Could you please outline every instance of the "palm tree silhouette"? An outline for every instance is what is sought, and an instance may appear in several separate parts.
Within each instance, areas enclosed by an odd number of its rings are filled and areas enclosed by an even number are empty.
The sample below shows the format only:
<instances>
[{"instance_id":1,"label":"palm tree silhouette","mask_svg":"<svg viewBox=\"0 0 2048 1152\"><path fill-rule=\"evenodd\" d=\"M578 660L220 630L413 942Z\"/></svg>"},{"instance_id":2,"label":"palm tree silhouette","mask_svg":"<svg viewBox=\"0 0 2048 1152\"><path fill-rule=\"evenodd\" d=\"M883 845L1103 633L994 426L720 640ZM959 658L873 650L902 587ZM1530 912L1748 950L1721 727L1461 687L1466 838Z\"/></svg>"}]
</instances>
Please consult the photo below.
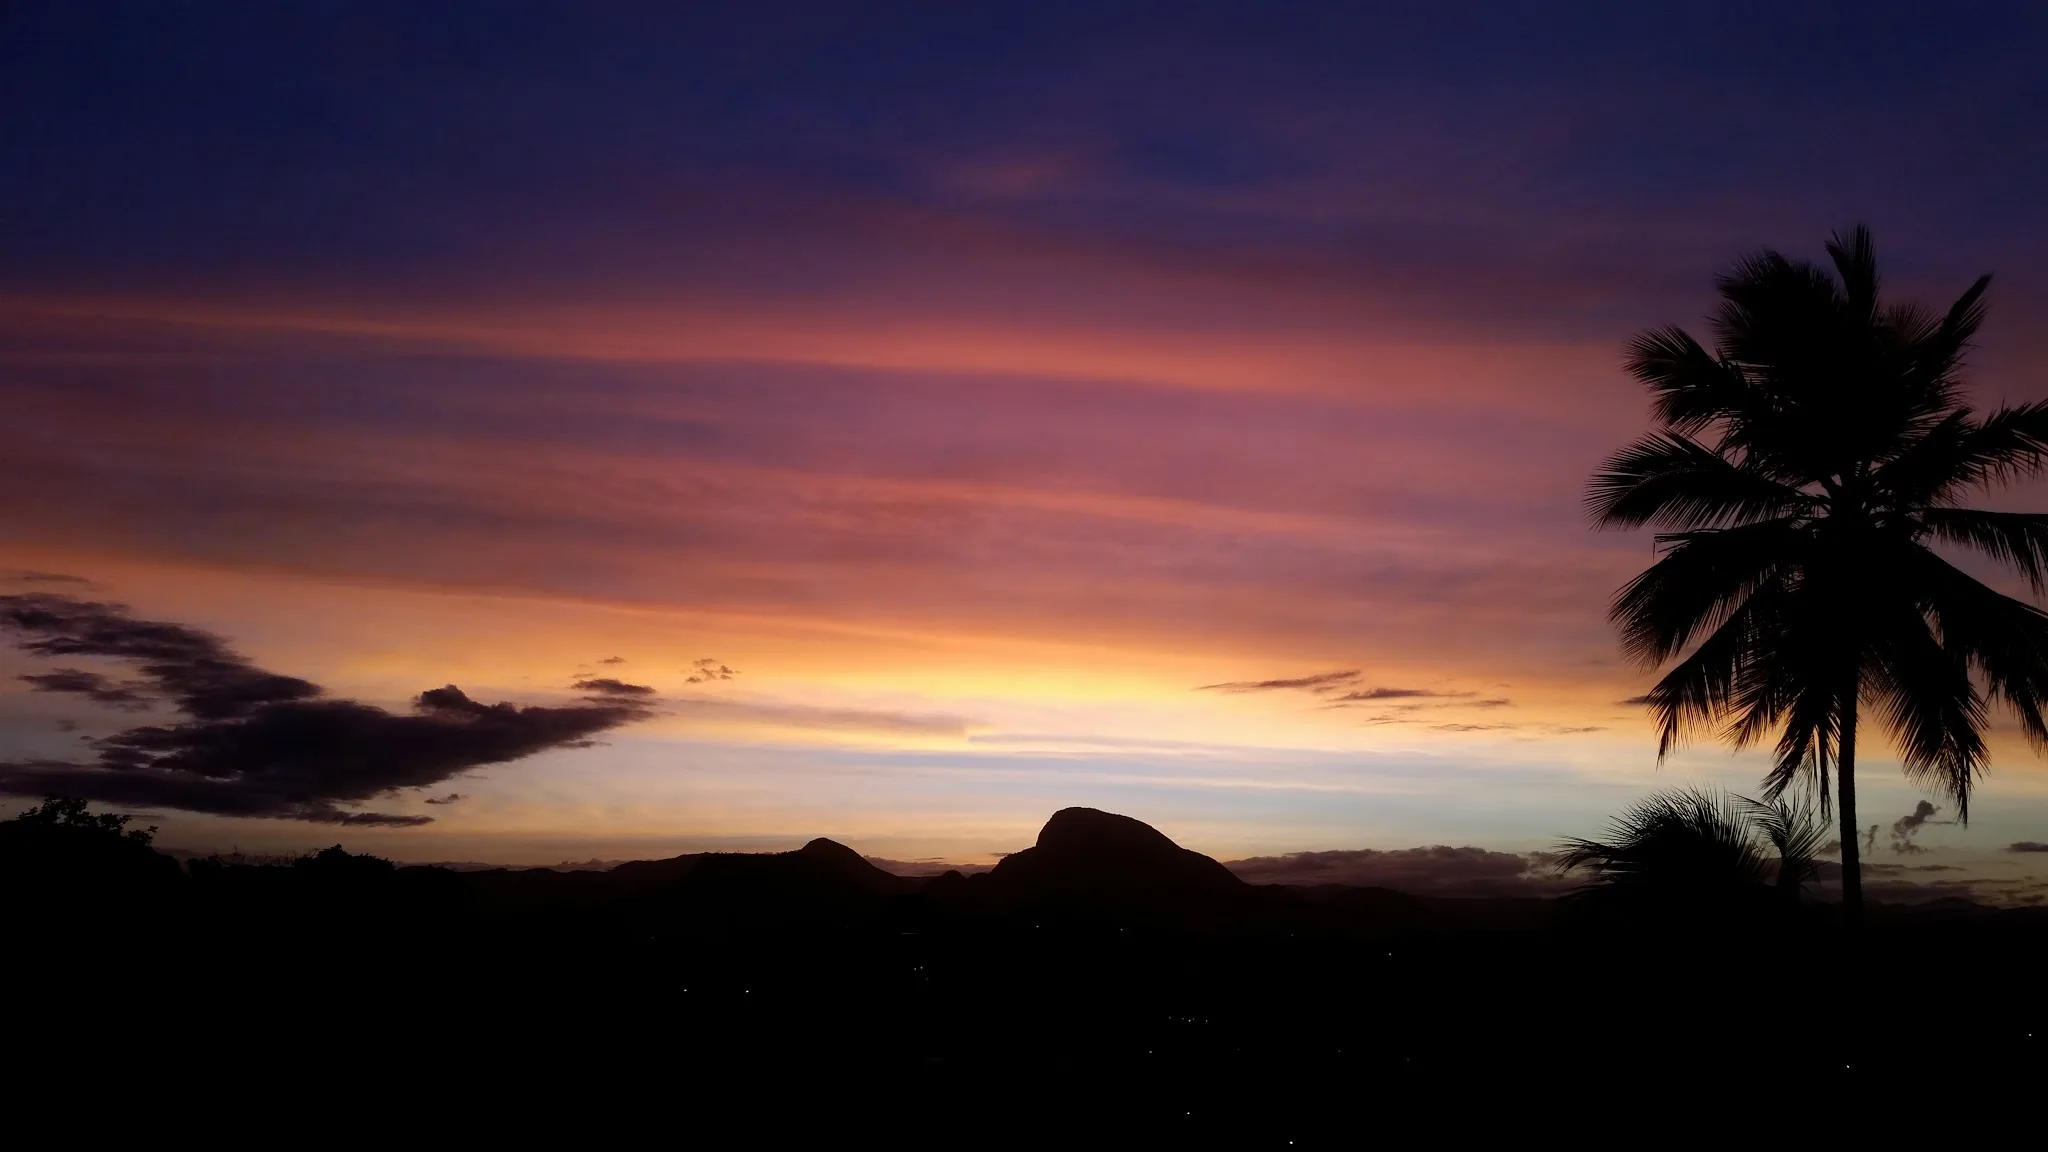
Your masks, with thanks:
<instances>
[{"instance_id":1,"label":"palm tree silhouette","mask_svg":"<svg viewBox=\"0 0 2048 1152\"><path fill-rule=\"evenodd\" d=\"M1947 562L1929 544L1970 547L2019 571L2038 594L2048 579L2048 516L1958 507L1968 493L2048 467L2048 403L2020 404L1977 415L1964 403L1959 372L1983 316L1988 276L1979 279L1943 315L1881 302L1870 232L1861 227L1828 243L1834 271L1765 251L1720 278L1713 353L1677 326L1640 332L1629 347L1628 369L1652 392L1657 428L1611 457L1590 481L1586 504L1598 528L1657 526L1660 560L1617 593L1610 612L1627 653L1650 669L1682 656L1644 698L1660 724L1660 757L1702 728L1744 746L1779 733L1764 793L1774 799L1795 783L1810 788L1825 813L1833 765L1841 828L1844 920L1860 920L1861 893L1854 778L1860 704L1870 707L1895 740L1908 780L1949 797L1964 822L1973 785L1988 763L1983 734L1990 697L2009 703L2037 748L2048 742L2048 613L1995 591Z\"/></svg>"},{"instance_id":2,"label":"palm tree silhouette","mask_svg":"<svg viewBox=\"0 0 2048 1152\"><path fill-rule=\"evenodd\" d=\"M1714 898L1747 897L1773 886L1783 898L1794 898L1817 873L1826 827L1808 811L1778 799L1765 801L1700 789L1676 789L1657 793L1631 806L1612 821L1606 841L1571 837L1558 845L1558 870L1589 873L1593 882L1579 893L1585 896L1644 894Z\"/></svg>"}]
</instances>

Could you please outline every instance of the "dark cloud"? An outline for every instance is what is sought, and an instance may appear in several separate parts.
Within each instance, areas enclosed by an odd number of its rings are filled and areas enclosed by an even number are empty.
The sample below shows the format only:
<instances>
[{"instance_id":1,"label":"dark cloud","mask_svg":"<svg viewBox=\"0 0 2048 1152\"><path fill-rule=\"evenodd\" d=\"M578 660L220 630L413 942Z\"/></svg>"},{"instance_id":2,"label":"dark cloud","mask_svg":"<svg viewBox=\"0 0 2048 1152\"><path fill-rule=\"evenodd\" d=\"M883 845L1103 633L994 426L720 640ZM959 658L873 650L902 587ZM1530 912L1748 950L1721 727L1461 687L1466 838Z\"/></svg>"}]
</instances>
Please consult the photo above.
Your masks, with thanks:
<instances>
[{"instance_id":1,"label":"dark cloud","mask_svg":"<svg viewBox=\"0 0 2048 1152\"><path fill-rule=\"evenodd\" d=\"M1456 733L1516 729L1518 725L1503 723L1442 723L1429 726L1431 730L1435 731Z\"/></svg>"},{"instance_id":2,"label":"dark cloud","mask_svg":"<svg viewBox=\"0 0 2048 1152\"><path fill-rule=\"evenodd\" d=\"M1891 849L1896 854L1918 854L1927 850L1915 842L1914 838L1922 827L1930 823L1944 824L1953 822L1932 819L1941 809L1925 800L1920 800L1914 810L1895 821L1891 829Z\"/></svg>"},{"instance_id":3,"label":"dark cloud","mask_svg":"<svg viewBox=\"0 0 2048 1152\"><path fill-rule=\"evenodd\" d=\"M430 805L450 805L468 799L465 794L451 792L445 796L436 798L427 798L424 802Z\"/></svg>"},{"instance_id":4,"label":"dark cloud","mask_svg":"<svg viewBox=\"0 0 2048 1152\"><path fill-rule=\"evenodd\" d=\"M599 660L598 663L606 665L619 665L627 662L625 658L616 655Z\"/></svg>"},{"instance_id":5,"label":"dark cloud","mask_svg":"<svg viewBox=\"0 0 2048 1152\"><path fill-rule=\"evenodd\" d=\"M1557 875L1544 856L1495 851L1474 847L1433 846L1394 850L1347 850L1306 852L1225 862L1227 868L1249 883L1300 885L1336 884L1386 887L1417 894L1452 896L1501 896L1558 894L1574 883Z\"/></svg>"},{"instance_id":6,"label":"dark cloud","mask_svg":"<svg viewBox=\"0 0 2048 1152\"><path fill-rule=\"evenodd\" d=\"M576 681L573 685L575 689L604 697L626 697L645 698L654 696L657 692L653 687L625 682L612 678L590 678Z\"/></svg>"},{"instance_id":7,"label":"dark cloud","mask_svg":"<svg viewBox=\"0 0 2048 1152\"><path fill-rule=\"evenodd\" d=\"M146 686L115 682L98 673L67 668L62 668L49 673L27 674L19 677L36 691L43 692L76 694L105 706L131 711L145 710L151 705Z\"/></svg>"},{"instance_id":8,"label":"dark cloud","mask_svg":"<svg viewBox=\"0 0 2048 1152\"><path fill-rule=\"evenodd\" d=\"M2009 845L2006 851L2016 853L2048 853L2048 843L2033 841L2019 841Z\"/></svg>"},{"instance_id":9,"label":"dark cloud","mask_svg":"<svg viewBox=\"0 0 2048 1152\"><path fill-rule=\"evenodd\" d=\"M689 675L687 683L698 683L733 679L739 672L723 664L714 658L702 658L693 662L691 668L685 670Z\"/></svg>"},{"instance_id":10,"label":"dark cloud","mask_svg":"<svg viewBox=\"0 0 2048 1152\"><path fill-rule=\"evenodd\" d=\"M267 705L307 699L320 693L318 687L306 681L261 670L230 650L217 637L175 623L133 620L123 606L40 593L0 596L0 633L11 634L25 651L35 655L103 657L133 662L143 681L127 687L139 696L166 704L199 720L222 720L242 716Z\"/></svg>"},{"instance_id":11,"label":"dark cloud","mask_svg":"<svg viewBox=\"0 0 2048 1152\"><path fill-rule=\"evenodd\" d=\"M1354 680L1363 673L1359 669L1335 671L1294 678L1221 683L1199 686L1196 691L1218 691L1232 693L1240 693L1275 690L1301 690L1316 691Z\"/></svg>"},{"instance_id":12,"label":"dark cloud","mask_svg":"<svg viewBox=\"0 0 2048 1152\"><path fill-rule=\"evenodd\" d=\"M1637 695L1615 702L1621 706L1640 706L1649 704L1651 698L1647 695Z\"/></svg>"},{"instance_id":13,"label":"dark cloud","mask_svg":"<svg viewBox=\"0 0 2048 1152\"><path fill-rule=\"evenodd\" d=\"M652 715L646 699L611 695L564 707L479 703L452 685L421 692L409 713L395 713L354 701L321 699L318 685L257 668L215 636L177 624L133 619L123 606L37 594L0 597L0 628L32 655L108 658L134 664L142 680L119 688L183 714L182 722L135 727L91 742L99 754L93 763L47 760L0 762L0 793L31 796L62 794L116 804L349 825L407 826L430 822L431 817L356 811L353 807L401 789L430 787L474 767L517 760L550 749L587 746L600 733ZM78 679L54 690L78 691L105 686Z\"/></svg>"}]
</instances>

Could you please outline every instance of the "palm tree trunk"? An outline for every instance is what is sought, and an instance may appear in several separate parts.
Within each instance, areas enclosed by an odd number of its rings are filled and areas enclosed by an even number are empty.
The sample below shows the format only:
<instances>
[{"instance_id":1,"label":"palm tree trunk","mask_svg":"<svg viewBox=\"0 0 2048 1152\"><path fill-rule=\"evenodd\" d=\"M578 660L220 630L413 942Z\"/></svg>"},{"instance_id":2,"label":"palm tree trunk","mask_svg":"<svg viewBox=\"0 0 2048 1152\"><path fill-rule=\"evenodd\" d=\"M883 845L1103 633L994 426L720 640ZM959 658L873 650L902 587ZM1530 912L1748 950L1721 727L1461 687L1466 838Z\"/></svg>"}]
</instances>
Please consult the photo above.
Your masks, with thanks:
<instances>
[{"instance_id":1,"label":"palm tree trunk","mask_svg":"<svg viewBox=\"0 0 2048 1152\"><path fill-rule=\"evenodd\" d=\"M1862 892L1860 878L1860 833L1856 811L1854 783L1855 744L1857 720L1857 694L1851 692L1843 708L1838 756L1838 791L1841 835L1842 909L1844 925L1853 931L1860 925L1862 917Z\"/></svg>"}]
</instances>

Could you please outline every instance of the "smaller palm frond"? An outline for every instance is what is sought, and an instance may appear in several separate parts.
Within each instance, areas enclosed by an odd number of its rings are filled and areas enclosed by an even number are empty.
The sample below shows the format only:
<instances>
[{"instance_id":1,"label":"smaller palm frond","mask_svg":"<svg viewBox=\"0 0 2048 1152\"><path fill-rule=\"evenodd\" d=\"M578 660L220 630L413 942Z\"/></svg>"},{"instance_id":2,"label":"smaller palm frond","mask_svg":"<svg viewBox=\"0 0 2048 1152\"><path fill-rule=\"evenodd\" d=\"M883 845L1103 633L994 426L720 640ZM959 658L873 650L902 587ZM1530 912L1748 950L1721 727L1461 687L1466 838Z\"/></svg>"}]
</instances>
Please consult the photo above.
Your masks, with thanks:
<instances>
[{"instance_id":1,"label":"smaller palm frond","mask_svg":"<svg viewBox=\"0 0 2048 1152\"><path fill-rule=\"evenodd\" d=\"M1810 807L1775 798L1762 800L1701 787L1660 791L1632 805L1611 822L1606 840L1571 838L1557 844L1556 866L1560 872L1585 874L1590 882L1574 895L1624 894L1687 896L1742 896L1774 889L1792 898L1816 878L1828 835L1828 824Z\"/></svg>"},{"instance_id":2,"label":"smaller palm frond","mask_svg":"<svg viewBox=\"0 0 2048 1152\"><path fill-rule=\"evenodd\" d=\"M1751 823L1778 855L1778 869L1775 883L1780 889L1795 892L1817 877L1820 857L1828 842L1828 826L1810 807L1790 805L1781 799L1766 801L1736 797L1746 810Z\"/></svg>"},{"instance_id":3,"label":"smaller palm frond","mask_svg":"<svg viewBox=\"0 0 2048 1152\"><path fill-rule=\"evenodd\" d=\"M1594 888L1643 887L1705 891L1740 889L1766 884L1773 870L1753 824L1749 802L1716 790L1688 788L1659 792L1633 805L1611 822L1606 841L1571 838L1558 844L1558 870L1589 874Z\"/></svg>"}]
</instances>

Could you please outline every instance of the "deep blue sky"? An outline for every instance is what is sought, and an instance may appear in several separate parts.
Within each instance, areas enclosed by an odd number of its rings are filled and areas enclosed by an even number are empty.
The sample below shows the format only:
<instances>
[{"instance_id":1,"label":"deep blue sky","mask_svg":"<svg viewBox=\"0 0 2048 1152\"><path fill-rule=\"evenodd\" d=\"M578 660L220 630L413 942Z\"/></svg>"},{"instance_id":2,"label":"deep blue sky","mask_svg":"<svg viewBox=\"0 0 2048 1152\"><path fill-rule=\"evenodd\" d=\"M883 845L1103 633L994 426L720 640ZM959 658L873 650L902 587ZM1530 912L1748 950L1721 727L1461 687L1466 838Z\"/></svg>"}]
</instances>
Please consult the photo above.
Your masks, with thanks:
<instances>
[{"instance_id":1,"label":"deep blue sky","mask_svg":"<svg viewBox=\"0 0 2048 1152\"><path fill-rule=\"evenodd\" d=\"M0 284L28 290L295 281L390 283L410 278L663 276L711 236L816 222L821 214L908 209L1059 236L1105 236L1206 259L1296 247L1341 266L1348 258L1407 268L1429 289L1491 260L1520 274L1551 260L1583 275L1638 277L1676 255L1718 252L1736 234L1783 244L1854 218L1874 219L1915 268L1951 275L1993 254L2037 252L2048 183L2047 13L2038 4L1310 4L748 5L14 2L0 27ZM731 273L735 289L813 273L788 267Z\"/></svg>"}]
</instances>

